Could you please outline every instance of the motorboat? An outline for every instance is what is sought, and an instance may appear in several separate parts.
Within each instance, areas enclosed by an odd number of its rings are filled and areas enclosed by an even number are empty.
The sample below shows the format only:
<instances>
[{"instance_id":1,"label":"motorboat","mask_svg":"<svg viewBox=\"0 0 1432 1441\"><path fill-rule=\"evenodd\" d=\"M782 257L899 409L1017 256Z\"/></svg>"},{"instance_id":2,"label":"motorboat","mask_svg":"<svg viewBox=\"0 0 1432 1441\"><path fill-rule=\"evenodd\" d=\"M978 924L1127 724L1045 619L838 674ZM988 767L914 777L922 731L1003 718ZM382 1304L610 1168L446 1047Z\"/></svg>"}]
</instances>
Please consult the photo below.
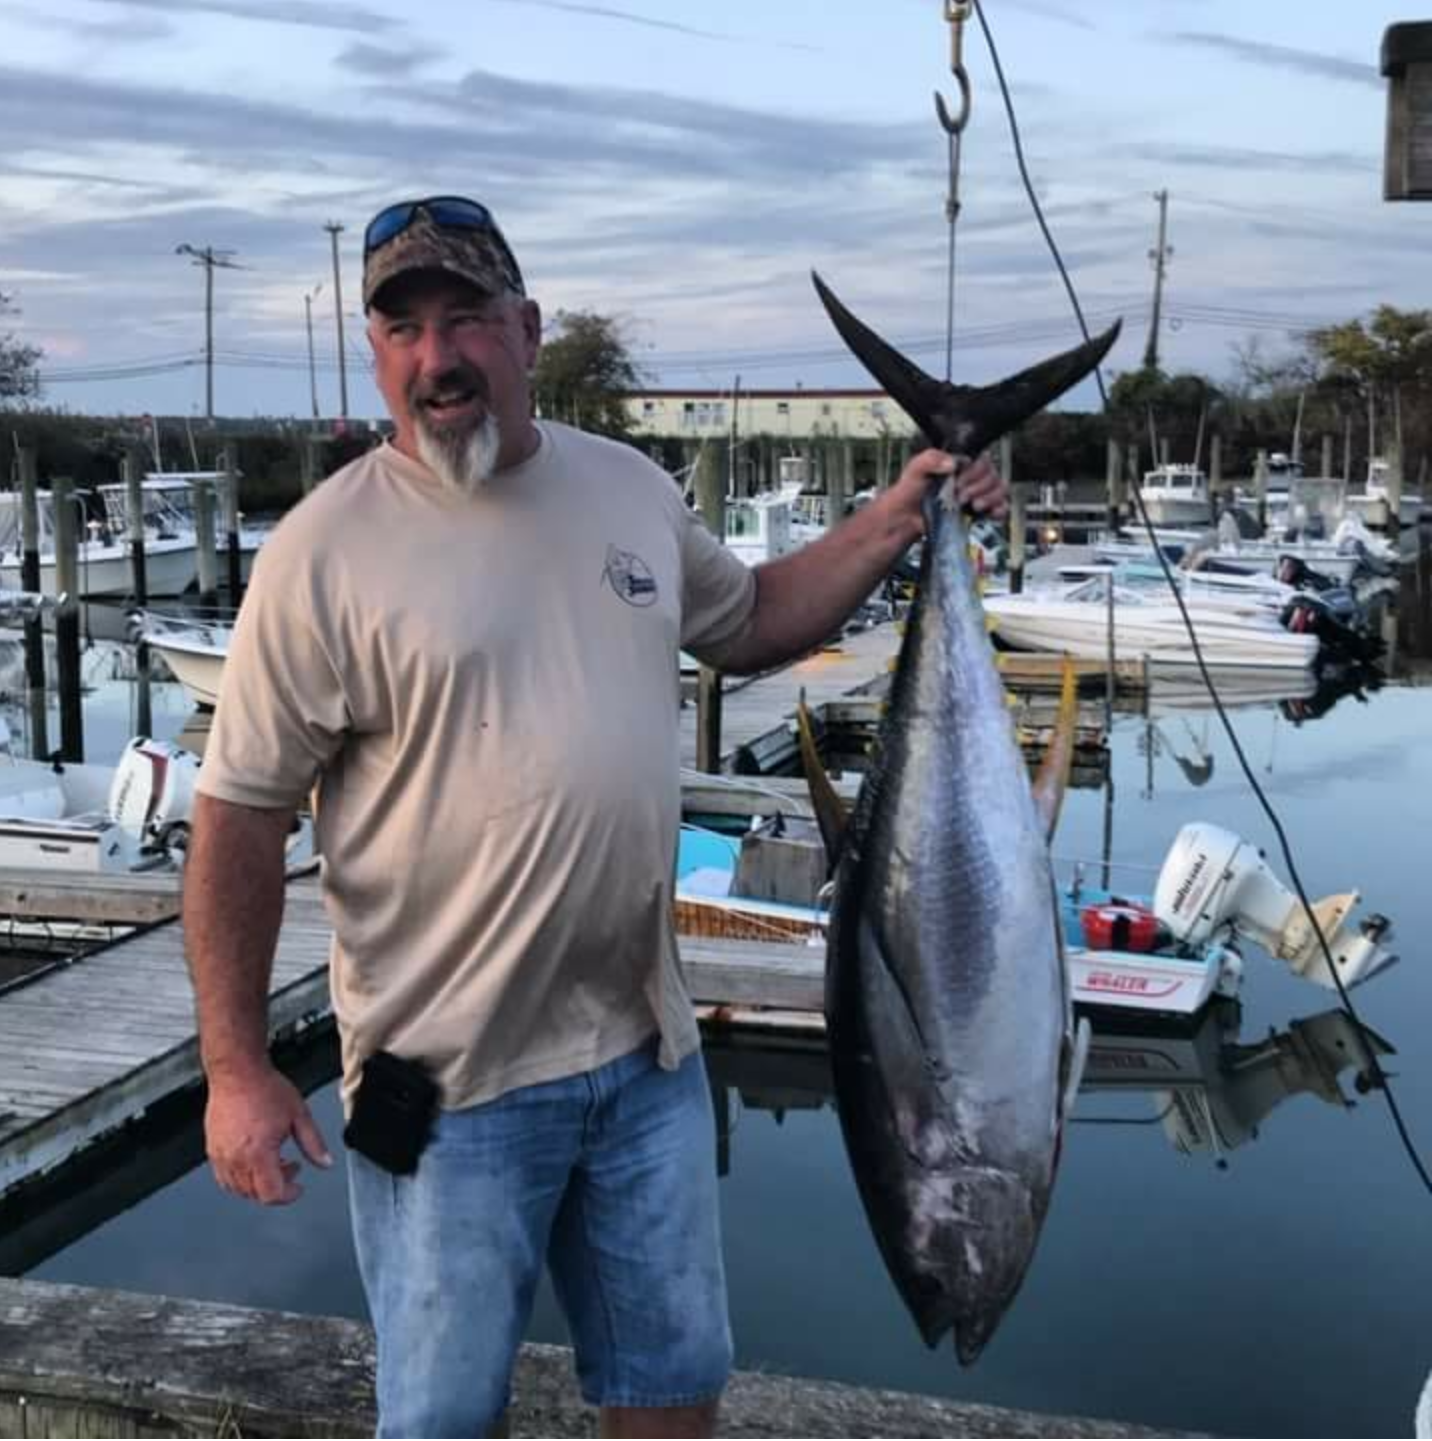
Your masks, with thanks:
<instances>
[{"instance_id":1,"label":"motorboat","mask_svg":"<svg viewBox=\"0 0 1432 1441\"><path fill-rule=\"evenodd\" d=\"M133 573L130 547L123 534L115 532L104 517L90 515L82 494L76 496L79 518L77 552L79 593L86 597L133 595ZM196 580L196 546L192 534L146 538L146 583L150 594L179 595ZM23 541L20 494L0 491L0 585L13 588L22 586ZM38 544L41 592L53 596L58 593L55 547L54 497L51 491L37 492Z\"/></svg>"},{"instance_id":2,"label":"motorboat","mask_svg":"<svg viewBox=\"0 0 1432 1441\"><path fill-rule=\"evenodd\" d=\"M1386 529L1392 514L1389 490L1391 464L1386 458L1374 457L1369 460L1364 488L1361 492L1349 491L1346 496L1346 504L1350 512L1355 514L1367 525L1375 529ZM1421 520L1432 517L1432 504L1423 495L1403 492L1399 496L1398 517L1401 527L1416 526Z\"/></svg>"},{"instance_id":3,"label":"motorboat","mask_svg":"<svg viewBox=\"0 0 1432 1441\"><path fill-rule=\"evenodd\" d=\"M237 479L226 471L147 472L141 480L142 517L147 551L152 539L190 538L197 556L197 518L193 500L195 484L211 485L215 498L213 520L216 553L222 565L228 547L224 517L226 488ZM123 541L129 534L129 490L125 484L106 484L97 488L104 506L109 531ZM243 581L248 581L257 551L270 534L268 529L246 525L241 515L237 535Z\"/></svg>"},{"instance_id":4,"label":"motorboat","mask_svg":"<svg viewBox=\"0 0 1432 1441\"><path fill-rule=\"evenodd\" d=\"M1189 464L1163 464L1144 474L1139 491L1143 509L1149 520L1158 525L1184 525L1210 521L1212 516L1212 498L1206 473L1199 467Z\"/></svg>"},{"instance_id":5,"label":"motorboat","mask_svg":"<svg viewBox=\"0 0 1432 1441\"><path fill-rule=\"evenodd\" d=\"M797 549L804 538L798 538L793 527L791 502L783 493L775 492L748 498L726 500L725 508L725 544L727 549L750 567L761 564Z\"/></svg>"},{"instance_id":6,"label":"motorboat","mask_svg":"<svg viewBox=\"0 0 1432 1441\"><path fill-rule=\"evenodd\" d=\"M225 659L232 635L232 626L226 623L192 620L163 616L150 610L134 613L132 628L134 638L147 644L151 653L161 659L197 705L211 709L217 705Z\"/></svg>"},{"instance_id":7,"label":"motorboat","mask_svg":"<svg viewBox=\"0 0 1432 1441\"><path fill-rule=\"evenodd\" d=\"M1180 830L1158 871L1151 894L1089 885L1083 861L1062 863L1068 878L1059 888L1059 907L1073 1001L1087 1007L1184 1015L1194 1015L1218 997L1236 998L1245 978L1244 950L1254 945L1304 979L1330 990L1362 983L1397 961L1387 944L1391 923L1377 913L1352 921L1361 897L1355 890L1313 902L1314 927L1298 895L1276 877L1256 847L1230 831L1208 823L1193 823ZM781 863L781 874L802 874L794 892L752 895L743 884L742 852L749 839L686 824L680 830L675 889L677 930L688 934L822 945L829 925L828 886L809 893L813 878L825 875L824 853L815 837L791 842L811 853L803 868Z\"/></svg>"},{"instance_id":8,"label":"motorboat","mask_svg":"<svg viewBox=\"0 0 1432 1441\"><path fill-rule=\"evenodd\" d=\"M1189 621L1175 599L1149 586L1121 585L1110 575L1097 575L1066 590L987 596L983 603L995 638L1008 648L1065 654L1084 659L1142 659L1166 665L1197 664L1187 627L1191 621L1205 663L1216 668L1305 669L1315 664L1320 646L1317 635L1286 630L1261 601L1233 597L1195 598L1184 601Z\"/></svg>"},{"instance_id":9,"label":"motorboat","mask_svg":"<svg viewBox=\"0 0 1432 1441\"><path fill-rule=\"evenodd\" d=\"M9 732L0 721L0 867L74 872L129 873L175 868L186 841L199 758L176 746L144 737L132 738L115 766L29 760L12 754Z\"/></svg>"}]
</instances>

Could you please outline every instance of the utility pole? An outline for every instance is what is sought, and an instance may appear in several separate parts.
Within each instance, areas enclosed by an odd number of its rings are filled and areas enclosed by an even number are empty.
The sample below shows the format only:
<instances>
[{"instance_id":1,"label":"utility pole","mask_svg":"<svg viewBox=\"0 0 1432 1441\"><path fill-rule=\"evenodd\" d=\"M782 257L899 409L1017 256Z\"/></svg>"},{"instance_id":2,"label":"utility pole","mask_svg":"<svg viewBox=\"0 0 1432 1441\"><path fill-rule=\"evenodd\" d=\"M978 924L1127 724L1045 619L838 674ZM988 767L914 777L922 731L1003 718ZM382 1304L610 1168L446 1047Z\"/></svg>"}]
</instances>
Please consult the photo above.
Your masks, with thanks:
<instances>
[{"instance_id":1,"label":"utility pole","mask_svg":"<svg viewBox=\"0 0 1432 1441\"><path fill-rule=\"evenodd\" d=\"M347 392L344 330L338 238L344 227L341 223L329 221L322 227L329 233L332 247L332 256L340 388L340 412L343 419L348 419L348 396Z\"/></svg>"},{"instance_id":2,"label":"utility pole","mask_svg":"<svg viewBox=\"0 0 1432 1441\"><path fill-rule=\"evenodd\" d=\"M319 419L320 413L317 389L312 314L312 302L322 289L321 281L313 289L304 295L312 411L312 415L315 421Z\"/></svg>"},{"instance_id":3,"label":"utility pole","mask_svg":"<svg viewBox=\"0 0 1432 1441\"><path fill-rule=\"evenodd\" d=\"M1158 365L1158 350L1163 288L1168 261L1173 253L1173 248L1166 244L1169 191L1163 190L1154 193L1153 198L1159 203L1159 222L1157 247L1148 253L1155 270L1155 284L1150 331L1143 364L1145 369L1156 370Z\"/></svg>"},{"instance_id":4,"label":"utility pole","mask_svg":"<svg viewBox=\"0 0 1432 1441\"><path fill-rule=\"evenodd\" d=\"M203 267L205 271L206 399L206 417L212 420L214 414L213 399L213 272L215 268L243 268L233 263L233 250L217 250L210 245L200 249L185 243L176 247L176 254L191 256L194 264Z\"/></svg>"}]
</instances>

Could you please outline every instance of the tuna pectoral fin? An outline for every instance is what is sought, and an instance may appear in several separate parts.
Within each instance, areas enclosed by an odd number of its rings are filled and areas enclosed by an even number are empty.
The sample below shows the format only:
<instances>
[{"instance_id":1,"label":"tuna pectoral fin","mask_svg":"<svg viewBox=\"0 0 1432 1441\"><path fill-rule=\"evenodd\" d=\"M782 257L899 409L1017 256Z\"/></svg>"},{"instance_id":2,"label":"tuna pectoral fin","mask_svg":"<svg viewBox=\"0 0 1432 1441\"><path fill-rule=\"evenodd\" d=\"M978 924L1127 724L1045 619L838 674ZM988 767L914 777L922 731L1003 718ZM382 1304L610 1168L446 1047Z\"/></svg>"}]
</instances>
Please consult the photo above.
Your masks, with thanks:
<instances>
[{"instance_id":1,"label":"tuna pectoral fin","mask_svg":"<svg viewBox=\"0 0 1432 1441\"><path fill-rule=\"evenodd\" d=\"M1121 322L1083 344L986 388L958 386L931 377L878 336L847 310L816 272L811 272L815 287L833 324L857 358L920 429L936 443L952 453L974 456L1049 404L1091 372L1105 356L1119 334Z\"/></svg>"},{"instance_id":2,"label":"tuna pectoral fin","mask_svg":"<svg viewBox=\"0 0 1432 1441\"><path fill-rule=\"evenodd\" d=\"M840 854L848 821L847 807L835 790L819 754L810 713L802 693L798 702L797 715L800 752L813 809L824 847L827 865L827 879L831 875Z\"/></svg>"},{"instance_id":3,"label":"tuna pectoral fin","mask_svg":"<svg viewBox=\"0 0 1432 1441\"><path fill-rule=\"evenodd\" d=\"M1054 726L1045 754L1031 788L1037 810L1045 826L1046 840L1053 842L1072 765L1078 712L1077 683L1073 664L1066 657L1063 668L1060 700Z\"/></svg>"}]
</instances>

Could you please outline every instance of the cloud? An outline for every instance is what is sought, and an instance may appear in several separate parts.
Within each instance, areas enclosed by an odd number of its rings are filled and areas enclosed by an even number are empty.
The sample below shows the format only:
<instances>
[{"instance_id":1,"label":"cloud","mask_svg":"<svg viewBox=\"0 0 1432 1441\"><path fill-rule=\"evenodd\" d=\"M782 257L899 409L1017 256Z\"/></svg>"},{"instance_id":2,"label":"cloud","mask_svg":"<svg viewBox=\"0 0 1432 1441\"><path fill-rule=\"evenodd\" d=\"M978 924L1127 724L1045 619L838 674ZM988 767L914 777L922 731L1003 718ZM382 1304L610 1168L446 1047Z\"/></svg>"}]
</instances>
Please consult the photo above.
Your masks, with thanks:
<instances>
[{"instance_id":1,"label":"cloud","mask_svg":"<svg viewBox=\"0 0 1432 1441\"><path fill-rule=\"evenodd\" d=\"M757 43L770 48L817 51L819 47L801 43L771 40L767 37L742 36L725 32L705 30L668 20L658 19L633 12L595 4L577 3L573 0L500 0L501 3L553 10L593 18L611 20L633 25L663 30L696 38L728 43Z\"/></svg>"},{"instance_id":2,"label":"cloud","mask_svg":"<svg viewBox=\"0 0 1432 1441\"><path fill-rule=\"evenodd\" d=\"M1376 65L1265 42L1244 40L1218 33L1200 32L1176 32L1163 37L1177 44L1190 45L1216 50L1239 60L1264 67L1289 70L1323 79L1334 79L1381 87L1383 83Z\"/></svg>"},{"instance_id":3,"label":"cloud","mask_svg":"<svg viewBox=\"0 0 1432 1441\"><path fill-rule=\"evenodd\" d=\"M1353 152L1305 152L1271 151L1216 145L1201 145L1151 142L1116 147L1118 154L1150 161L1160 166L1216 169L1222 171L1270 171L1299 173L1361 175L1381 171L1381 157Z\"/></svg>"},{"instance_id":4,"label":"cloud","mask_svg":"<svg viewBox=\"0 0 1432 1441\"><path fill-rule=\"evenodd\" d=\"M117 20L87 21L58 15L25 6L12 5L3 7L6 16L28 27L62 33L68 38L87 44L111 48L121 45L140 45L173 38L176 28L163 19L132 16Z\"/></svg>"},{"instance_id":5,"label":"cloud","mask_svg":"<svg viewBox=\"0 0 1432 1441\"><path fill-rule=\"evenodd\" d=\"M345 49L336 57L335 64L340 68L365 76L385 77L408 74L441 58L441 52L432 47L417 45L406 47L380 46L356 42Z\"/></svg>"},{"instance_id":6,"label":"cloud","mask_svg":"<svg viewBox=\"0 0 1432 1441\"><path fill-rule=\"evenodd\" d=\"M313 0L92 0L92 3L116 5L126 9L136 8L157 10L167 15L198 14L218 15L250 21L373 34L389 31L399 23L390 16L356 5L323 4Z\"/></svg>"}]
</instances>

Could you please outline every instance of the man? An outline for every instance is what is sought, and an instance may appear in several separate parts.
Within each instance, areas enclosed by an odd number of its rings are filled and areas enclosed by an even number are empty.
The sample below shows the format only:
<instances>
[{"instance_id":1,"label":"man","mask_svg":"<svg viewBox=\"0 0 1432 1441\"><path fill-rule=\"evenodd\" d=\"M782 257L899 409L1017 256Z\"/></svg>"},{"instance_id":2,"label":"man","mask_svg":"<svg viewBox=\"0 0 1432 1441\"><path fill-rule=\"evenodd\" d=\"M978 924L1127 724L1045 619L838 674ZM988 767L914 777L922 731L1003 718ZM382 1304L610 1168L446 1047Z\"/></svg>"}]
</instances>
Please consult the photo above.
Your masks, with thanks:
<instances>
[{"instance_id":1,"label":"man","mask_svg":"<svg viewBox=\"0 0 1432 1441\"><path fill-rule=\"evenodd\" d=\"M316 781L326 898L334 925L333 996L343 1047L354 1236L377 1339L380 1433L431 1436L483 1434L497 1425L544 1260L571 1327L582 1389L610 1435L709 1435L731 1358L718 1230L710 1102L670 924L680 765L673 685L679 646L726 670L753 671L809 651L851 613L922 530L920 499L954 464L938 451L919 455L889 492L807 549L750 572L711 538L664 473L627 448L531 417L530 375L540 342L540 313L491 214L470 199L438 197L385 208L366 230L363 293L377 382L397 428L393 441L342 469L290 514L263 549L235 634L201 780L185 889L185 921L207 1083L206 1146L220 1185L268 1205L296 1199L298 1162L280 1152L289 1140L315 1165L331 1160L304 1102L267 1056L266 995L283 902L282 845L293 811ZM363 1140L391 1056L435 1081L438 1109L415 1169ZM983 461L960 474L961 498L986 511L1003 505L1001 482ZM384 1136L417 1147L427 1131L422 1117L388 1124ZM399 1111L422 1089L399 1085Z\"/></svg>"}]
</instances>

